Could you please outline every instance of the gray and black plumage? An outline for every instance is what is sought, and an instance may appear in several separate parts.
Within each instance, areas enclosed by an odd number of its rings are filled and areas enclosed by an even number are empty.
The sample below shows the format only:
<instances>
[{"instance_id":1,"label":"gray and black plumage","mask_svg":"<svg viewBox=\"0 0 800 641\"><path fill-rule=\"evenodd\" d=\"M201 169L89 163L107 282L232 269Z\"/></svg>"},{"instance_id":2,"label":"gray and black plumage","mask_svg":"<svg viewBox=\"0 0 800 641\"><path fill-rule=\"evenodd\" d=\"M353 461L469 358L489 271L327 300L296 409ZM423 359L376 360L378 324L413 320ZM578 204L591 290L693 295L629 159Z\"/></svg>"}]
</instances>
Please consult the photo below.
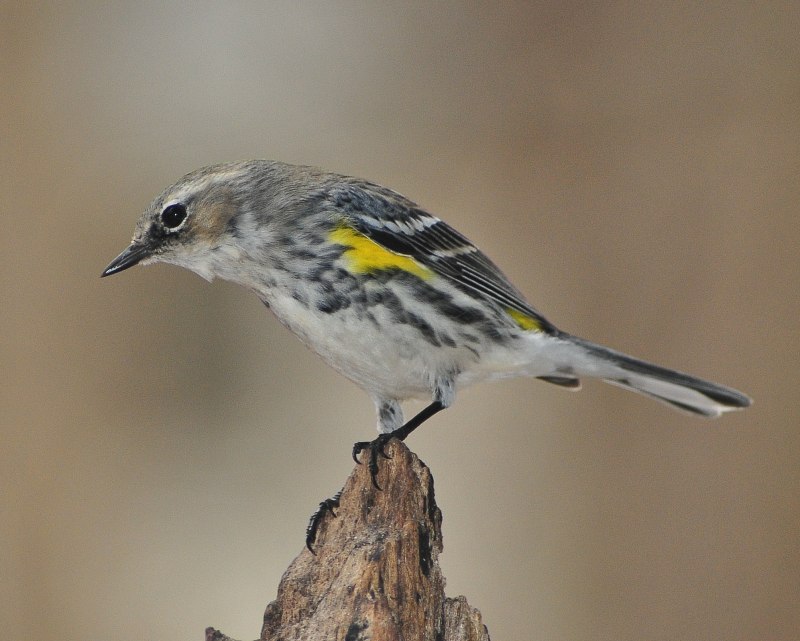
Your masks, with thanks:
<instances>
[{"instance_id":1,"label":"gray and black plumage","mask_svg":"<svg viewBox=\"0 0 800 641\"><path fill-rule=\"evenodd\" d=\"M140 263L166 262L185 267L210 280L216 277L235 282L254 291L279 319L327 363L369 392L377 408L379 433L403 438L427 417L452 404L457 390L473 383L514 376L530 376L570 388L579 388L581 378L592 377L627 388L699 416L712 417L750 405L750 398L736 390L643 361L561 331L533 307L487 256L455 229L396 192L360 179L272 161L256 160L207 167L188 174L155 199L140 218L131 245L104 270L104 277ZM429 399L431 406L405 424L400 402L413 398Z\"/></svg>"}]
</instances>

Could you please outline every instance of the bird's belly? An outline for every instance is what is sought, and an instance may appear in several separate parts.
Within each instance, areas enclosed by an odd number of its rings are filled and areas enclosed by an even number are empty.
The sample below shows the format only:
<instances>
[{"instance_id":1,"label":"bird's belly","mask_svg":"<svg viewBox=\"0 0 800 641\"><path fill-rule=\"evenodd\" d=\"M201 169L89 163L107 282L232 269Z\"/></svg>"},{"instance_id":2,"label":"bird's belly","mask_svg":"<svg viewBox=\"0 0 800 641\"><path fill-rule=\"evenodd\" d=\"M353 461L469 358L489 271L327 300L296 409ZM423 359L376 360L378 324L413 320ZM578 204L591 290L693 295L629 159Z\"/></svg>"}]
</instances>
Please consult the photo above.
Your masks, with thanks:
<instances>
[{"instance_id":1,"label":"bird's belly","mask_svg":"<svg viewBox=\"0 0 800 641\"><path fill-rule=\"evenodd\" d=\"M455 375L477 361L477 351L464 345L445 346L425 327L411 321L403 323L389 317L390 311L375 307L369 310L348 308L331 313L319 312L289 297L273 296L268 302L278 319L333 368L375 396L400 400L414 398L429 399L439 378Z\"/></svg>"}]
</instances>

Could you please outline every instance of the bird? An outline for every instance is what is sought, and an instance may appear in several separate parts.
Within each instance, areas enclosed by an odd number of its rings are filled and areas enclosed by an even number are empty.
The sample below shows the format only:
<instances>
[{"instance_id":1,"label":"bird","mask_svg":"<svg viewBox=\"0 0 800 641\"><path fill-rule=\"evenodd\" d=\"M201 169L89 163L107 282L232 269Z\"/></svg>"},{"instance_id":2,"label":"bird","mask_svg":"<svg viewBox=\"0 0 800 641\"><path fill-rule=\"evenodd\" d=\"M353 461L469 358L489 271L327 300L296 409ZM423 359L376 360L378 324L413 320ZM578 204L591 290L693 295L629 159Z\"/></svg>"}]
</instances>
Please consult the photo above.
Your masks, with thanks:
<instances>
[{"instance_id":1,"label":"bird","mask_svg":"<svg viewBox=\"0 0 800 641\"><path fill-rule=\"evenodd\" d=\"M102 271L103 278L139 264L166 263L189 269L208 281L218 278L251 289L287 328L329 365L366 391L376 407L378 438L353 445L353 459L368 449L370 474L377 488L378 457L391 437L403 440L427 419L452 405L460 389L482 382L524 375L576 391L584 378L595 378L639 393L683 411L709 419L751 405L751 399L740 391L654 364L560 330L531 305L492 260L456 229L399 193L372 182L311 167L268 160L248 160L213 165L190 172L158 195L139 217L131 243ZM409 420L404 420L401 402L418 398L430 403Z\"/></svg>"}]
</instances>

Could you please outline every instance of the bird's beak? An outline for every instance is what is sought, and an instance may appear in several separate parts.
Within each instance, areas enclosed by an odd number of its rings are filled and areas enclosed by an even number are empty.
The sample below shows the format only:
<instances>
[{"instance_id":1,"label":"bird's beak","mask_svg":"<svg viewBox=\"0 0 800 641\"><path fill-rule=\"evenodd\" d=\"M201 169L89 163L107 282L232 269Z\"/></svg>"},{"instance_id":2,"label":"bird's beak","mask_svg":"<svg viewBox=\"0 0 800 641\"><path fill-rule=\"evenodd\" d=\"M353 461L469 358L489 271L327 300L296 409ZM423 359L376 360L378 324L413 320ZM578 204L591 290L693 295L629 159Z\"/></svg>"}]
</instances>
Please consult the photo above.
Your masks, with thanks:
<instances>
[{"instance_id":1,"label":"bird's beak","mask_svg":"<svg viewBox=\"0 0 800 641\"><path fill-rule=\"evenodd\" d=\"M129 268L151 255L151 250L143 243L134 241L108 265L102 273L100 277L105 277L119 272Z\"/></svg>"}]
</instances>

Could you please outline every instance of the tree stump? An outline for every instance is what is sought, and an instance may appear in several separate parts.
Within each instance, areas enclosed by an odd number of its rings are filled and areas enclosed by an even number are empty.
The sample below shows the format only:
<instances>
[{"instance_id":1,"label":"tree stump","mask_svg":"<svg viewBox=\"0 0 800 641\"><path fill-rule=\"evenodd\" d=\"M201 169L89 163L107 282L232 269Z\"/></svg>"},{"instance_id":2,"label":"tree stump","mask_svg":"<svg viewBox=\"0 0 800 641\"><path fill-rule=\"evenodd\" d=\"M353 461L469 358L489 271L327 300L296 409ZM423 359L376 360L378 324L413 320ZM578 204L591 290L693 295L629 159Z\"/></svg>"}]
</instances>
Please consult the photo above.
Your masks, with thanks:
<instances>
[{"instance_id":1,"label":"tree stump","mask_svg":"<svg viewBox=\"0 0 800 641\"><path fill-rule=\"evenodd\" d=\"M260 641L306 640L311 641L489 641L488 631L482 622L480 612L469 605L464 597L446 598L444 592L445 581L438 560L442 550L441 513L435 502L433 479L429 469L401 442L393 440L385 447L390 459L380 458L378 480L383 490L374 488L366 465L357 465L344 485L335 514L325 514L318 531L313 554L305 548L292 562L280 581L277 598L267 606ZM234 641L213 628L207 628L206 641Z\"/></svg>"}]
</instances>

